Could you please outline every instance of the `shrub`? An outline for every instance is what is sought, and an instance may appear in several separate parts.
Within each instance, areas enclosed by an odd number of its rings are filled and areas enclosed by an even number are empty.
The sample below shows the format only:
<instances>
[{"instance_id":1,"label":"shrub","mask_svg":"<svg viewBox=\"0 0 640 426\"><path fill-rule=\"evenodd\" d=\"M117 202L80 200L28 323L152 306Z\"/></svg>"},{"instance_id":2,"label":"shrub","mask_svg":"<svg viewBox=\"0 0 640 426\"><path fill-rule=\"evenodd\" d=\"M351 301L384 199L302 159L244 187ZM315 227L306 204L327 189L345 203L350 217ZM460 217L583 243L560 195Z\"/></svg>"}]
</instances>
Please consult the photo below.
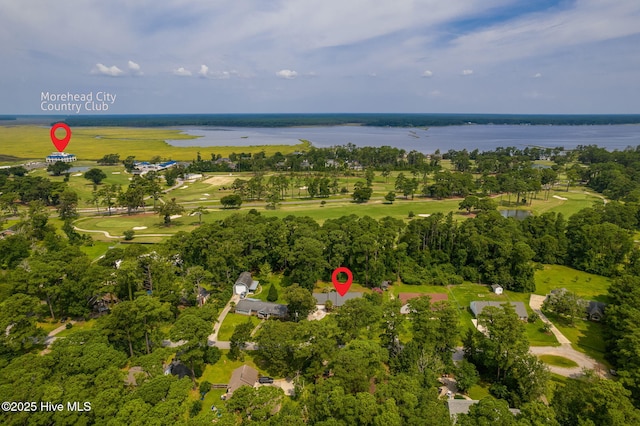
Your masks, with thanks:
<instances>
[{"instance_id":1,"label":"shrub","mask_svg":"<svg viewBox=\"0 0 640 426\"><path fill-rule=\"evenodd\" d=\"M135 234L135 231L133 230L126 230L123 232L124 238L124 240L129 241L133 239Z\"/></svg>"}]
</instances>

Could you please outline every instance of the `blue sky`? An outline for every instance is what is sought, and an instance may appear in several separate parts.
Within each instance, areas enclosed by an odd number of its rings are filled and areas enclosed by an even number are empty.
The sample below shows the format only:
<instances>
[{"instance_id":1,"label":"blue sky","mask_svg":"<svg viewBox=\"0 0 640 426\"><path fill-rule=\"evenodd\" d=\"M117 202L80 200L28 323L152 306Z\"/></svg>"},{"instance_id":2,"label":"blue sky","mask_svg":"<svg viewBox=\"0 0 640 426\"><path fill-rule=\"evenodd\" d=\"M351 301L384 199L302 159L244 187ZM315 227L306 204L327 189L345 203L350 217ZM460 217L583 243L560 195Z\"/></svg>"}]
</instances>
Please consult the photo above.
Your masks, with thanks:
<instances>
[{"instance_id":1,"label":"blue sky","mask_svg":"<svg viewBox=\"0 0 640 426\"><path fill-rule=\"evenodd\" d=\"M0 114L40 114L40 92L75 93L106 91L117 96L109 114L291 112L562 113L640 113L640 2L636 0L589 0L567 1L541 0L402 0L394 3L371 0L141 0L135 1L51 0L0 0Z\"/></svg>"}]
</instances>

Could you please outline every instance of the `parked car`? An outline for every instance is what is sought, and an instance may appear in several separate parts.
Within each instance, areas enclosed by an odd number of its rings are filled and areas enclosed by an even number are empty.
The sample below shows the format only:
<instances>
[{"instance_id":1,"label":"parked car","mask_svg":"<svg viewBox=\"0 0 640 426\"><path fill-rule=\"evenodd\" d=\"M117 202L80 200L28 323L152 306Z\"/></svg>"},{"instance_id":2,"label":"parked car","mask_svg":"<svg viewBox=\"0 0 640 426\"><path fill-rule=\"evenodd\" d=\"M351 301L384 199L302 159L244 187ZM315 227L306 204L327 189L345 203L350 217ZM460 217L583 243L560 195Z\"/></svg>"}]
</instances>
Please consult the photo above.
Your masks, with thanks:
<instances>
[{"instance_id":1,"label":"parked car","mask_svg":"<svg viewBox=\"0 0 640 426\"><path fill-rule=\"evenodd\" d=\"M271 384L274 382L274 378L264 376L259 378L258 382L262 384Z\"/></svg>"}]
</instances>

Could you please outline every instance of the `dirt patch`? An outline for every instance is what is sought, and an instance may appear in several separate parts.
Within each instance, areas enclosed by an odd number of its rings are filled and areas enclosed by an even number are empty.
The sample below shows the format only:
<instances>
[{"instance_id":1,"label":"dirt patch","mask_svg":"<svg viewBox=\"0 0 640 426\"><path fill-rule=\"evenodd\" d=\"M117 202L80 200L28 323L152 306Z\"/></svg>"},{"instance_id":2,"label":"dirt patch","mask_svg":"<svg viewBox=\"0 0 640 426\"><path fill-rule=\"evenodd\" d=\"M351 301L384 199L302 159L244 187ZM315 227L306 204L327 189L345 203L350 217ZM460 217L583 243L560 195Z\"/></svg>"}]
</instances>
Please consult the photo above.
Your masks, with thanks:
<instances>
[{"instance_id":1,"label":"dirt patch","mask_svg":"<svg viewBox=\"0 0 640 426\"><path fill-rule=\"evenodd\" d=\"M213 176L203 181L206 183L215 186L221 186L233 183L237 178L236 176Z\"/></svg>"}]
</instances>

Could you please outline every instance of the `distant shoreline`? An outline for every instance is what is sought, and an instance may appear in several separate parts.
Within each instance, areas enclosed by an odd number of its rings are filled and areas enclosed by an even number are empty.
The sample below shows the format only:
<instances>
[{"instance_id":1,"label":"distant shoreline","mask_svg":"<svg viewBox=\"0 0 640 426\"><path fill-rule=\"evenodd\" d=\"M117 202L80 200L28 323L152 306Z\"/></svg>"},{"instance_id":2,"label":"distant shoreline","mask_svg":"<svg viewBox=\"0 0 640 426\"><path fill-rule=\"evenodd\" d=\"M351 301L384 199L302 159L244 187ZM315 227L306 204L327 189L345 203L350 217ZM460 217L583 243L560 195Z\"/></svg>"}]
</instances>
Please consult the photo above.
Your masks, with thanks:
<instances>
[{"instance_id":1,"label":"distant shoreline","mask_svg":"<svg viewBox=\"0 0 640 426\"><path fill-rule=\"evenodd\" d=\"M26 115L0 115L0 125L14 125L37 124L49 125L54 122L64 121L71 126L82 127L159 127L194 126L252 127L282 128L340 126L394 127L415 128L479 125L552 125L575 126L640 124L640 114L560 114L556 115L546 114L431 114L371 113L364 114L350 113L329 113L325 114L148 114L126 115L68 115L64 116Z\"/></svg>"}]
</instances>

